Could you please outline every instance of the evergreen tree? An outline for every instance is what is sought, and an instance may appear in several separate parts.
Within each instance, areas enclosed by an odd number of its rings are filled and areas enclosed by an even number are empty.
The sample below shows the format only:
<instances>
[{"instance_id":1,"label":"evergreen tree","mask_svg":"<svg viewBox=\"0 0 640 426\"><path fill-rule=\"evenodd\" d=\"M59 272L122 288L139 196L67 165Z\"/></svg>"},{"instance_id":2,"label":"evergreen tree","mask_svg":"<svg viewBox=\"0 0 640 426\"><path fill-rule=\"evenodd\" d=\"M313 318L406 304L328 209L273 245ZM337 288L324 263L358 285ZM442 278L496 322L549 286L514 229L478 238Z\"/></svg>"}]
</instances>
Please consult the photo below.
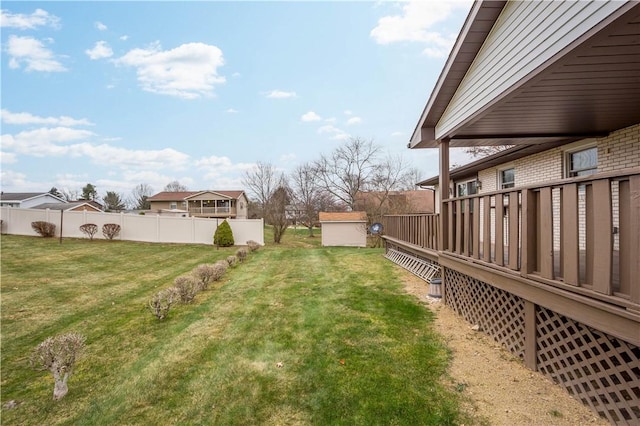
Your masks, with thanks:
<instances>
[{"instance_id":1,"label":"evergreen tree","mask_svg":"<svg viewBox=\"0 0 640 426\"><path fill-rule=\"evenodd\" d=\"M228 247L234 245L234 240L232 230L228 222L225 220L218 226L214 234L214 245L222 247Z\"/></svg>"}]
</instances>

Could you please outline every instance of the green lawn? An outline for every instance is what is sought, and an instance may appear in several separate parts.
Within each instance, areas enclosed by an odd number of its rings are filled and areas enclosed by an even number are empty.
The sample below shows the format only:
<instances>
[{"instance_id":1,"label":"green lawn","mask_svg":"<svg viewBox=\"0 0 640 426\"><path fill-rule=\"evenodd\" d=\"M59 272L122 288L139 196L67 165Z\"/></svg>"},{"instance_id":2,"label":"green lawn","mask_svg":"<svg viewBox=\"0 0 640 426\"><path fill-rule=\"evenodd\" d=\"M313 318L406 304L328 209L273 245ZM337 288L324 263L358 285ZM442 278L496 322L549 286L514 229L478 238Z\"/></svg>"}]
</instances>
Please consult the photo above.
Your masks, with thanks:
<instances>
[{"instance_id":1,"label":"green lawn","mask_svg":"<svg viewBox=\"0 0 640 426\"><path fill-rule=\"evenodd\" d=\"M237 425L263 424L364 425L473 424L460 411L460 395L446 385L447 351L431 327L431 313L403 291L399 277L403 272L383 258L381 249L320 248L320 234L308 239L305 229L287 233L282 245L269 245L249 255L248 261L228 271L223 280L197 296L195 304L176 306L164 321L159 321L146 310L146 302L154 292L172 285L174 278L202 263L212 263L236 251L205 246L137 243L115 241L59 240L3 235L1 243L1 384L2 424L63 424L96 425L131 424L214 424ZM73 331L87 336L87 346L69 382L69 394L59 402L52 401L53 379L49 373L31 370L27 361L34 347L48 336ZM15 409L3 407L11 399L19 403Z\"/></svg>"}]
</instances>

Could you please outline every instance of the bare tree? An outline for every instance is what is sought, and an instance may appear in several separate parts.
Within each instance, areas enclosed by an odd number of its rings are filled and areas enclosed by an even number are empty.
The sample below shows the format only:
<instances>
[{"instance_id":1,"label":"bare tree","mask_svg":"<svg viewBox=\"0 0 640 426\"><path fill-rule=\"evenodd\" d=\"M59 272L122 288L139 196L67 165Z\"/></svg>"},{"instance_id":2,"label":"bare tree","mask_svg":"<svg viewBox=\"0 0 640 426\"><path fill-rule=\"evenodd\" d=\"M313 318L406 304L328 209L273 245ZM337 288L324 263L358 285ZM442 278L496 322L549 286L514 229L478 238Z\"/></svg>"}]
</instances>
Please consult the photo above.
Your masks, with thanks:
<instances>
[{"instance_id":1,"label":"bare tree","mask_svg":"<svg viewBox=\"0 0 640 426\"><path fill-rule=\"evenodd\" d=\"M164 191L167 192L183 192L188 191L188 188L184 185L180 184L179 181L176 180L169 183L164 187Z\"/></svg>"},{"instance_id":2,"label":"bare tree","mask_svg":"<svg viewBox=\"0 0 640 426\"><path fill-rule=\"evenodd\" d=\"M150 203L147 199L152 196L153 192L152 188L147 184L143 183L136 186L132 191L131 199L130 203L134 209L146 210L150 210Z\"/></svg>"},{"instance_id":3,"label":"bare tree","mask_svg":"<svg viewBox=\"0 0 640 426\"><path fill-rule=\"evenodd\" d=\"M244 173L243 178L243 183L252 199L251 207L259 212L252 212L259 217L265 217L265 208L267 204L278 184L279 177L275 166L269 163L257 162L253 169Z\"/></svg>"},{"instance_id":4,"label":"bare tree","mask_svg":"<svg viewBox=\"0 0 640 426\"><path fill-rule=\"evenodd\" d=\"M475 158L483 158L497 153L510 148L514 146L511 145L499 145L495 146L476 146L468 147L465 152Z\"/></svg>"},{"instance_id":5,"label":"bare tree","mask_svg":"<svg viewBox=\"0 0 640 426\"><path fill-rule=\"evenodd\" d=\"M65 201L69 201L68 202L77 200L79 197L79 190L74 190L64 189L60 192L62 193L62 197Z\"/></svg>"},{"instance_id":6,"label":"bare tree","mask_svg":"<svg viewBox=\"0 0 640 426\"><path fill-rule=\"evenodd\" d=\"M290 175L290 179L292 203L298 219L303 222L309 231L309 236L313 237L313 227L318 217L318 214L321 209L323 200L322 191L316 181L316 171L312 164L308 163L297 167Z\"/></svg>"},{"instance_id":7,"label":"bare tree","mask_svg":"<svg viewBox=\"0 0 640 426\"><path fill-rule=\"evenodd\" d=\"M376 170L376 160L381 148L368 141L358 138L351 138L346 144L337 148L328 156L324 155L314 163L319 185L325 190L342 202L350 209L354 208L356 194L360 191L367 189Z\"/></svg>"},{"instance_id":8,"label":"bare tree","mask_svg":"<svg viewBox=\"0 0 640 426\"><path fill-rule=\"evenodd\" d=\"M274 243L279 244L281 239L289 225L289 221L286 210L288 205L290 204L290 191L286 184L286 182L283 177L280 185L275 190L268 201L265 211L265 218L268 224L272 224L274 236Z\"/></svg>"}]
</instances>

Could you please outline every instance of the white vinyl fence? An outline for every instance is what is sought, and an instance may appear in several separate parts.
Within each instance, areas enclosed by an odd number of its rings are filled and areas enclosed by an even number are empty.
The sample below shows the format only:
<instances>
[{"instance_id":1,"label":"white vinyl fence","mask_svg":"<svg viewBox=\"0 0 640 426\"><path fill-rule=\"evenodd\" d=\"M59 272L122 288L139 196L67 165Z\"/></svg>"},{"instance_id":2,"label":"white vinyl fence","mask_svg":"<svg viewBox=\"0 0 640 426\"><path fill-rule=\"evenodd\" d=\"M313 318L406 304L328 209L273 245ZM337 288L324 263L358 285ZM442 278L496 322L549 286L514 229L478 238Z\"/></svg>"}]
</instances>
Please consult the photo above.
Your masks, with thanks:
<instances>
[{"instance_id":1,"label":"white vinyl fence","mask_svg":"<svg viewBox=\"0 0 640 426\"><path fill-rule=\"evenodd\" d=\"M82 224L92 223L97 225L99 230L94 238L104 239L102 232L102 226L107 223L119 224L121 228L120 233L115 239L122 240L165 243L207 244L213 246L213 236L217 227L225 219L217 219L170 217L155 215L142 215L119 213L77 212L63 212L56 210L29 209L5 207L0 207L0 218L2 222L2 233L20 235L39 235L31 228L31 222L42 221L50 222L56 225L56 237L59 237L62 228L62 237L79 238L89 238L78 229ZM236 245L245 245L248 240L253 240L264 246L263 219L229 219Z\"/></svg>"}]
</instances>

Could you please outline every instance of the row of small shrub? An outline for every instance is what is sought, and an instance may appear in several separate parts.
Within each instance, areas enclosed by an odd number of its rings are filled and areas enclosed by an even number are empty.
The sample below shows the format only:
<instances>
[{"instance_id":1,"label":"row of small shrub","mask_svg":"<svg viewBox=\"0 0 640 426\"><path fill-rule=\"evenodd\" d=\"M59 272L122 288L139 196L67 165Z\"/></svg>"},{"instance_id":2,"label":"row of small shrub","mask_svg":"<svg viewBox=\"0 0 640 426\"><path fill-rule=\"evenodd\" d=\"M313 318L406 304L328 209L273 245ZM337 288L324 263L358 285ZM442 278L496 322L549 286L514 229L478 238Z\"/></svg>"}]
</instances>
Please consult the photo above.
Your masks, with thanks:
<instances>
[{"instance_id":1,"label":"row of small shrub","mask_svg":"<svg viewBox=\"0 0 640 426\"><path fill-rule=\"evenodd\" d=\"M213 264L202 264L193 269L190 274L177 277L174 281L174 286L156 293L149 302L149 307L152 313L159 319L165 319L172 305L176 303L192 303L197 293L208 289L210 284L220 280L224 275L229 267L233 267L247 259L248 253L258 250L261 246L256 242L250 239L247 243L248 248L239 248L234 255L230 255L224 260L220 260ZM55 401L64 397L68 391L67 382L72 373L76 360L81 354L85 347L86 336L75 333L68 333L48 338L37 346L32 353L30 360L31 366L38 370L49 370L54 377L54 388L53 397ZM34 222L31 226L48 232L55 233L55 225L45 222ZM87 232L91 239L97 231L97 225L89 224L80 227L92 231Z\"/></svg>"},{"instance_id":2,"label":"row of small shrub","mask_svg":"<svg viewBox=\"0 0 640 426\"><path fill-rule=\"evenodd\" d=\"M41 236L46 238L50 238L55 236L56 225L50 222L42 221L35 221L31 223L32 229ZM121 229L120 224L108 223L102 226L102 232L105 238L111 240L118 235ZM98 231L98 225L94 224L84 224L79 227L80 231L87 235L92 240L94 236Z\"/></svg>"},{"instance_id":3,"label":"row of small shrub","mask_svg":"<svg viewBox=\"0 0 640 426\"><path fill-rule=\"evenodd\" d=\"M207 290L210 284L220 280L224 275L229 267L234 267L238 264L243 262L247 259L248 253L247 248L239 248L234 255L230 255L224 260L220 260L213 264L201 264L195 268L188 274L177 277L174 281L173 287L162 290L153 295L149 301L148 305L151 312L155 317L161 320L166 318L172 306L176 304L188 304L192 303L199 292ZM254 241L247 241L249 251L255 251L261 246Z\"/></svg>"}]
</instances>

